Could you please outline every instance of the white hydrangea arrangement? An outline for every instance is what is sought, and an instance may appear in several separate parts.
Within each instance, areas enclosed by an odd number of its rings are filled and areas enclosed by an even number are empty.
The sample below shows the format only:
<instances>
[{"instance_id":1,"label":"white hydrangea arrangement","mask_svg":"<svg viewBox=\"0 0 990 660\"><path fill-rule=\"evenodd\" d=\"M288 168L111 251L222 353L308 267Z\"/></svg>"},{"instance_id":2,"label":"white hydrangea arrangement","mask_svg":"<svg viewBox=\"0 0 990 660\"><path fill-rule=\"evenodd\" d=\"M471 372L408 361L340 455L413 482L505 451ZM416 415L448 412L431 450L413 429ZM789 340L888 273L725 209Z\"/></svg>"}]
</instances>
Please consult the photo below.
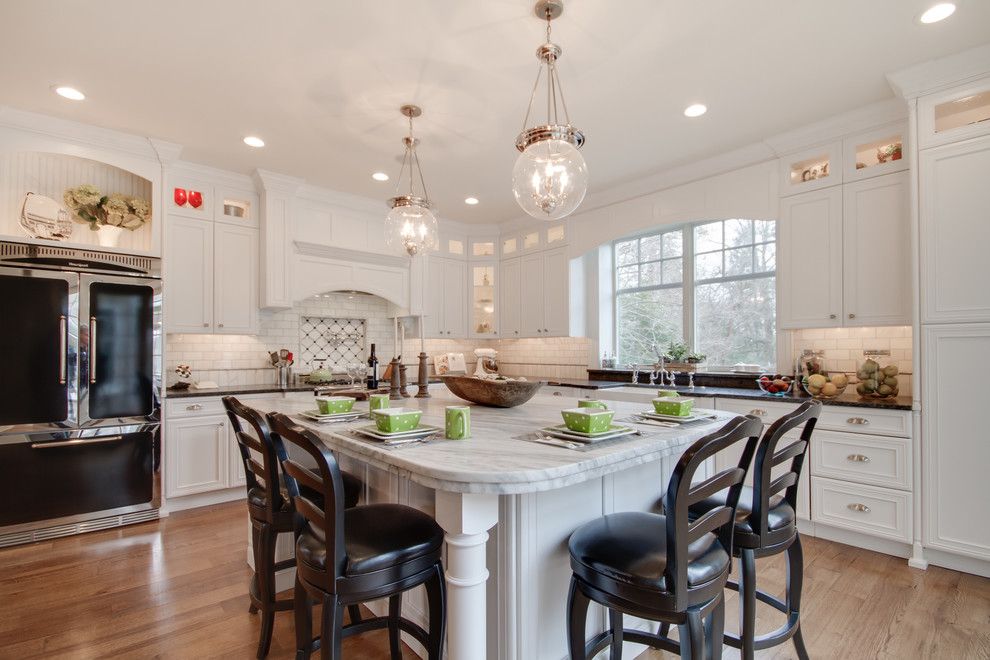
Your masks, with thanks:
<instances>
[{"instance_id":1,"label":"white hydrangea arrangement","mask_svg":"<svg viewBox=\"0 0 990 660\"><path fill-rule=\"evenodd\" d=\"M84 184L65 190L63 200L79 222L89 225L90 229L96 231L102 226L114 226L134 231L150 221L152 213L150 203L146 200L117 193L105 195L94 185Z\"/></svg>"}]
</instances>

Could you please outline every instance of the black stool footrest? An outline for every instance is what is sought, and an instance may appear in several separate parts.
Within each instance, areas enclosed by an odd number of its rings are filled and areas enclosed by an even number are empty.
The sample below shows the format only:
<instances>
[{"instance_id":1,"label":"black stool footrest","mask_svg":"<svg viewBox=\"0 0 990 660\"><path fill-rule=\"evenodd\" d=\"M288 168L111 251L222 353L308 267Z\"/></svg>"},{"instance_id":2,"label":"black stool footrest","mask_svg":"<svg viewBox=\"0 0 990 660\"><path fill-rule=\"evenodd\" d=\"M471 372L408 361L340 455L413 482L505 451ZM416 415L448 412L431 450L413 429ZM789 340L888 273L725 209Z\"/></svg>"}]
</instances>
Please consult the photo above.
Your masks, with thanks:
<instances>
[{"instance_id":1,"label":"black stool footrest","mask_svg":"<svg viewBox=\"0 0 990 660\"><path fill-rule=\"evenodd\" d=\"M789 609L786 603L771 595L763 591L757 589L755 592L755 596L757 600L773 607L784 614L790 614ZM725 587L738 593L739 589L738 583L730 580Z\"/></svg>"}]
</instances>

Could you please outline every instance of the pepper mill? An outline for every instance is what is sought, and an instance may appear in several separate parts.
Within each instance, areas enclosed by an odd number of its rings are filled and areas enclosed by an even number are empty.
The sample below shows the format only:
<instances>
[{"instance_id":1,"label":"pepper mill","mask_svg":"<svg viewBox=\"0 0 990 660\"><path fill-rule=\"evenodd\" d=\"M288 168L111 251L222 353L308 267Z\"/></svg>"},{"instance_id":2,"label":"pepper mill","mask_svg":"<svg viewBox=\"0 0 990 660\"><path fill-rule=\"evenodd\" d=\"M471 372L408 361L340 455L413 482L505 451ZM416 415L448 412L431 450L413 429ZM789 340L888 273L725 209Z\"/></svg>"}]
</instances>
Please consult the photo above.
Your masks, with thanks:
<instances>
[{"instance_id":1,"label":"pepper mill","mask_svg":"<svg viewBox=\"0 0 990 660\"><path fill-rule=\"evenodd\" d=\"M389 396L390 400L397 400L402 398L400 391L400 362L398 357L391 359L390 366L391 371Z\"/></svg>"}]
</instances>

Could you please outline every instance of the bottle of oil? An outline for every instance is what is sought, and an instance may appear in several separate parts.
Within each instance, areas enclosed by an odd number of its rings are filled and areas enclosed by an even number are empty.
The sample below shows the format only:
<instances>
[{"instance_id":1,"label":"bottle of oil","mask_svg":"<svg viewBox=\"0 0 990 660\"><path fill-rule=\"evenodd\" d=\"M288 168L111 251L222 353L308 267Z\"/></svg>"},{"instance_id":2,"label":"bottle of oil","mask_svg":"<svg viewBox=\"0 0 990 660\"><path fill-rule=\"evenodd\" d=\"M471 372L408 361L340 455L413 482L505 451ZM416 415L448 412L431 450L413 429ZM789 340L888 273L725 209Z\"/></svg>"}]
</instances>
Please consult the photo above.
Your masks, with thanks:
<instances>
[{"instance_id":1,"label":"bottle of oil","mask_svg":"<svg viewBox=\"0 0 990 660\"><path fill-rule=\"evenodd\" d=\"M376 356L376 345L372 342L371 347L370 356L368 360L367 390L377 390L379 386L379 371L378 360Z\"/></svg>"}]
</instances>

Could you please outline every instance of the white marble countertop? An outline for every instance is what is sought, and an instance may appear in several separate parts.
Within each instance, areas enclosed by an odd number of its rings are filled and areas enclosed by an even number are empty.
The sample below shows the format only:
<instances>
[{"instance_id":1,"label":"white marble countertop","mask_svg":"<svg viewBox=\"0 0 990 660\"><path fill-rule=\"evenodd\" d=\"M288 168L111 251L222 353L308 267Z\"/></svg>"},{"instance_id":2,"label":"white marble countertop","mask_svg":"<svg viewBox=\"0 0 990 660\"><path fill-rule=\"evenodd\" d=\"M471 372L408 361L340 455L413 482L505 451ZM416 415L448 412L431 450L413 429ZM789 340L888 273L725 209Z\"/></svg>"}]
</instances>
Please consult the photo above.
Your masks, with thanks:
<instances>
[{"instance_id":1,"label":"white marble countertop","mask_svg":"<svg viewBox=\"0 0 990 660\"><path fill-rule=\"evenodd\" d=\"M244 403L263 412L278 411L289 415L304 426L316 432L330 449L402 476L432 489L464 493L512 494L556 489L680 453L696 440L719 427L732 417L732 413L718 412L718 420L707 423L694 423L682 428L639 427L645 435L634 436L581 451L531 442L517 438L546 426L562 423L560 410L576 406L576 401L547 394L539 394L521 407L506 409L471 406L472 437L464 440L435 439L427 443L388 447L353 436L346 431L350 427L373 423L365 418L353 423L318 424L295 414L315 408L312 403L281 400L252 400ZM406 399L393 405L424 410L422 423L443 428L445 406L467 404L448 392L435 392L431 399ZM608 402L616 411L616 421L644 408L642 403ZM367 409L367 402L357 402L355 410Z\"/></svg>"}]
</instances>

